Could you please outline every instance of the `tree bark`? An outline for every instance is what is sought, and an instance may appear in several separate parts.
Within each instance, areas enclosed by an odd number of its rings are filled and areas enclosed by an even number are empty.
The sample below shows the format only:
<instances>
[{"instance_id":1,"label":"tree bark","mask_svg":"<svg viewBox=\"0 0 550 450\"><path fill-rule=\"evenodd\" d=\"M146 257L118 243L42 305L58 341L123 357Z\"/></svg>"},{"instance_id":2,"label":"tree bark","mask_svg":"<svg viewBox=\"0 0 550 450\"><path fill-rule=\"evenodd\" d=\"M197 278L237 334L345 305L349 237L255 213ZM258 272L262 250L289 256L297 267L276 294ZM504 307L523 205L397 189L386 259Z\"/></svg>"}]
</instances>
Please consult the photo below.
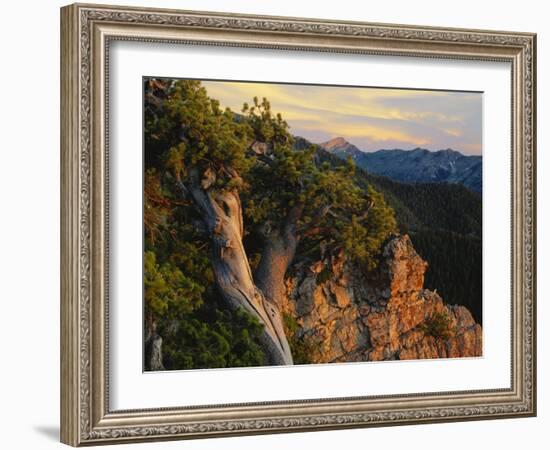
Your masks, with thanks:
<instances>
[{"instance_id":1,"label":"tree bark","mask_svg":"<svg viewBox=\"0 0 550 450\"><path fill-rule=\"evenodd\" d=\"M144 354L144 360L145 370L150 371L158 371L165 370L163 363L162 348L162 337L157 333L156 324L151 313L149 314L145 322Z\"/></svg>"},{"instance_id":2,"label":"tree bark","mask_svg":"<svg viewBox=\"0 0 550 450\"><path fill-rule=\"evenodd\" d=\"M165 370L162 360L162 341L163 343L162 337L157 334L153 334L147 339L145 343L145 366L146 370L153 371L160 371Z\"/></svg>"},{"instance_id":3,"label":"tree bark","mask_svg":"<svg viewBox=\"0 0 550 450\"><path fill-rule=\"evenodd\" d=\"M258 287L262 290L267 299L274 303L281 310L286 293L285 290L285 275L295 256L299 238L297 231L297 223L303 212L304 205L300 204L290 209L282 226L269 233L264 236L264 244L258 266L256 270L254 278Z\"/></svg>"},{"instance_id":4,"label":"tree bark","mask_svg":"<svg viewBox=\"0 0 550 450\"><path fill-rule=\"evenodd\" d=\"M211 259L216 280L219 290L224 299L232 309L243 308L258 319L264 326L261 342L265 351L268 365L286 365L293 364L291 352L284 331L280 311L272 302L268 301L254 283L247 256L243 244L243 224L242 207L238 193L234 191L215 193L209 188L215 182L215 175L208 169L200 175L197 169L190 172L189 181L185 188L198 208L210 238L212 246Z\"/></svg>"}]
</instances>

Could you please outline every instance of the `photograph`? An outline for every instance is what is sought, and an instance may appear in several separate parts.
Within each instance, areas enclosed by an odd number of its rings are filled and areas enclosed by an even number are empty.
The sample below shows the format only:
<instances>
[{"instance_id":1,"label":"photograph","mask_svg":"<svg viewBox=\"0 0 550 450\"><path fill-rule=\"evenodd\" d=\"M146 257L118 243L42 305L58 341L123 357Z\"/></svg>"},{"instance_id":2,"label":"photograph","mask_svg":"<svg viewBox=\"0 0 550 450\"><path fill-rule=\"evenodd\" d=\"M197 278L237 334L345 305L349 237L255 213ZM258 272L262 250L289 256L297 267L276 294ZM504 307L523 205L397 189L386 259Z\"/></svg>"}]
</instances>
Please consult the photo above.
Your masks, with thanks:
<instances>
[{"instance_id":1,"label":"photograph","mask_svg":"<svg viewBox=\"0 0 550 450\"><path fill-rule=\"evenodd\" d=\"M58 100L36 99L32 104L45 110L59 102L59 114L34 114L33 134L45 136L54 130L60 146L56 169L40 163L40 173L59 174L58 183L24 184L33 196L52 186L59 201L59 309L48 306L56 319L40 313L39 324L55 323L59 340L58 358L34 351L39 359L25 357L24 371L33 375L46 359L57 368L59 441L72 446L147 443L153 448L168 441L234 437L235 449L245 441L267 448L286 433L305 443L299 447L333 448L342 438L310 440L312 435L352 437L352 430L375 445L387 445L387 427L396 443L426 442L428 447L464 447L463 439L447 439L452 428L482 445L521 448L526 435L544 429L538 417L537 372L546 359L537 357L537 79L542 15L533 18L529 8L494 14L494 4L460 8L452 13L399 0L377 12L357 5L310 5L286 2L272 8L256 1L255 9L234 5L217 12L210 0L182 5L63 5L50 21L60 64L35 95L52 95ZM53 242L37 231L37 218L48 204L33 197L27 203L12 186L19 186L28 164L8 165L14 203L27 206L27 216L16 216L12 224L30 229L25 238ZM18 118L27 117L29 102L8 101L6 112ZM37 334L12 331L17 346L35 350L42 342L18 341ZM12 239L17 258L11 265L29 268L20 240ZM38 66L32 57L25 86L35 86ZM427 426L435 446L415 431ZM20 292L7 296L8 304L20 304ZM56 62L48 52L26 52ZM7 146L25 159L17 143Z\"/></svg>"},{"instance_id":2,"label":"photograph","mask_svg":"<svg viewBox=\"0 0 550 450\"><path fill-rule=\"evenodd\" d=\"M482 232L483 152L482 144L483 92L336 85L304 84L143 76L143 371L178 370L483 357Z\"/></svg>"}]
</instances>

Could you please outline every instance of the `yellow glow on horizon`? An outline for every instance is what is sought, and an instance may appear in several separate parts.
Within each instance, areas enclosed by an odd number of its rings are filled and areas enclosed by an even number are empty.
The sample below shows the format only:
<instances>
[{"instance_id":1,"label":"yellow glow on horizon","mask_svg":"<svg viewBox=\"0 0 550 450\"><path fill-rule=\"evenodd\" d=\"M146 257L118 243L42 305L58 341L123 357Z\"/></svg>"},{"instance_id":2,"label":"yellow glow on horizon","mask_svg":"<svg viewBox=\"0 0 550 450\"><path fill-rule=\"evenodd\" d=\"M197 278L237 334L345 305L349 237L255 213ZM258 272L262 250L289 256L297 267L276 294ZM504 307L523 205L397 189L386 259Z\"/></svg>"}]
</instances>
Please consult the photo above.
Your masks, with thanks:
<instances>
[{"instance_id":1,"label":"yellow glow on horizon","mask_svg":"<svg viewBox=\"0 0 550 450\"><path fill-rule=\"evenodd\" d=\"M452 107L456 101L469 102L473 105L481 104L479 94L457 93L453 92L401 89L367 88L244 82L202 81L210 97L219 100L222 106L240 112L244 103L252 103L254 97L266 98L270 101L273 112L281 114L291 127L291 131L309 132L372 142L390 142L401 143L405 146L423 146L432 144L435 135L439 136L439 141L444 141L444 135L458 143L464 150L473 151L481 148L481 142L466 142L466 118L461 109ZM450 147L443 142L440 148Z\"/></svg>"},{"instance_id":2,"label":"yellow glow on horizon","mask_svg":"<svg viewBox=\"0 0 550 450\"><path fill-rule=\"evenodd\" d=\"M366 137L374 141L381 142L392 140L398 141L404 143L414 143L417 145L425 145L429 143L429 140L417 137L398 130L387 129L370 125L360 124L355 125L349 124L333 124L329 122L321 123L321 125L325 131L334 136L341 136L350 140L361 137ZM301 124L301 129L314 130L317 128L316 124L306 124Z\"/></svg>"}]
</instances>

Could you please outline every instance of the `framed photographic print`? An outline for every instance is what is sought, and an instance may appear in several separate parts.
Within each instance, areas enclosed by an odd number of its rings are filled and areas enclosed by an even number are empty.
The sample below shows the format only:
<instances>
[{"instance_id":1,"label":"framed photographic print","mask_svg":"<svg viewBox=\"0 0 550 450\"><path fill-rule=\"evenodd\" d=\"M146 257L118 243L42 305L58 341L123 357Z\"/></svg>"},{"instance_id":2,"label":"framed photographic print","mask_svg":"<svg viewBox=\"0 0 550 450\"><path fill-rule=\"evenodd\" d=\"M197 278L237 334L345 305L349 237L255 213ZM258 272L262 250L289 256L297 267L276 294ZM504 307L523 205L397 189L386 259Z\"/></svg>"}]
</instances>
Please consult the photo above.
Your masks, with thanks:
<instances>
[{"instance_id":1,"label":"framed photographic print","mask_svg":"<svg viewBox=\"0 0 550 450\"><path fill-rule=\"evenodd\" d=\"M535 133L536 35L528 33L456 29L75 4L61 9L62 169L61 440L73 446L84 445L527 416L536 414L535 289Z\"/></svg>"}]
</instances>

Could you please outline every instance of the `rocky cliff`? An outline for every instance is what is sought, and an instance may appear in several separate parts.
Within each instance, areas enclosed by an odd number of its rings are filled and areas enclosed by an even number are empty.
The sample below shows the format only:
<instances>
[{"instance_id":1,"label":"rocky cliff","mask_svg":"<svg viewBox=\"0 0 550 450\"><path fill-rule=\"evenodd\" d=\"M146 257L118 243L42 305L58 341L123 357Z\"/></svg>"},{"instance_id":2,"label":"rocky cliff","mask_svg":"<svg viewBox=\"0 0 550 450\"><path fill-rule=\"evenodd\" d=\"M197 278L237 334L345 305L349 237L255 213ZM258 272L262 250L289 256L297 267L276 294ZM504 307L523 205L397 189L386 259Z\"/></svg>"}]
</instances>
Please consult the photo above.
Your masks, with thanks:
<instances>
[{"instance_id":1,"label":"rocky cliff","mask_svg":"<svg viewBox=\"0 0 550 450\"><path fill-rule=\"evenodd\" d=\"M308 345L310 362L314 363L468 357L482 356L482 330L466 307L446 304L437 293L423 288L427 263L417 254L408 235L392 237L385 246L380 264L374 273L365 274L349 267L341 256L331 257L329 261L307 264L303 263L294 267L294 274L286 280L286 302L283 312L297 319L296 337ZM331 272L330 278L322 275L327 269Z\"/></svg>"}]
</instances>

